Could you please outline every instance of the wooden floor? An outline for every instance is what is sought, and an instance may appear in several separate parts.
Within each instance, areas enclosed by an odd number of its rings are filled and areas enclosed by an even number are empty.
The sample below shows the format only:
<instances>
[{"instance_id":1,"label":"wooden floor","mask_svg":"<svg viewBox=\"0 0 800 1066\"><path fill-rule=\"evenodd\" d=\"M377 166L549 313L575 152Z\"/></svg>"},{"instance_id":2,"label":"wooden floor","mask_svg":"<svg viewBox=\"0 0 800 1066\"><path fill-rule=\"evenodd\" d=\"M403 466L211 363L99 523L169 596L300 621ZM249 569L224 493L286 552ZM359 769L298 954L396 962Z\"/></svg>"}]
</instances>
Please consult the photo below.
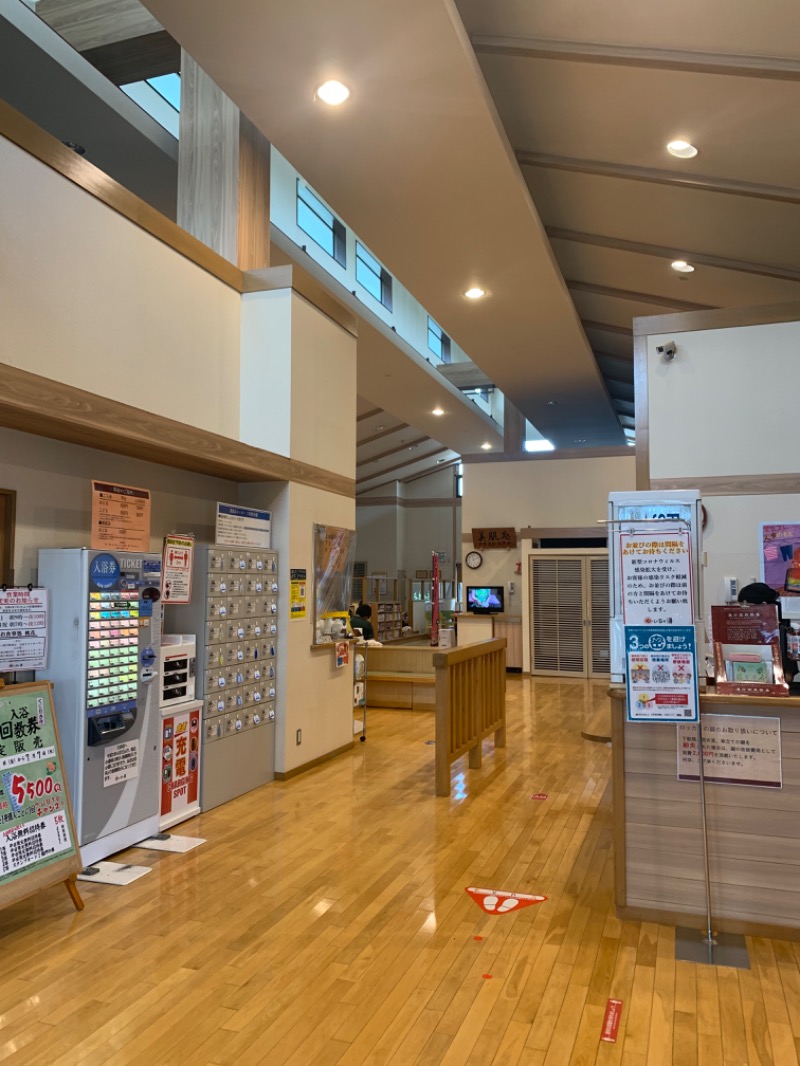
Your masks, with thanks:
<instances>
[{"instance_id":1,"label":"wooden floor","mask_svg":"<svg viewBox=\"0 0 800 1066\"><path fill-rule=\"evenodd\" d=\"M274 784L188 823L177 832L207 837L208 843L185 856L128 851L126 861L154 866L153 872L125 889L83 885L86 909L76 914L60 886L0 913L0 1060L20 1064L208 1064L320 1066L363 1063L530 1066L638 1064L796 1064L800 1029L800 945L750 939L750 972L675 962L671 928L617 920L611 904L610 749L579 736L605 700L603 685L509 678L509 748L494 755L489 743L481 772L456 765L452 799L433 797L433 718L429 712L371 711L368 740L346 756L290 782ZM464 893L467 886L543 894L547 902L508 914L488 916ZM618 1042L600 1043L601 1022L610 996L624 1002Z\"/></svg>"}]
</instances>

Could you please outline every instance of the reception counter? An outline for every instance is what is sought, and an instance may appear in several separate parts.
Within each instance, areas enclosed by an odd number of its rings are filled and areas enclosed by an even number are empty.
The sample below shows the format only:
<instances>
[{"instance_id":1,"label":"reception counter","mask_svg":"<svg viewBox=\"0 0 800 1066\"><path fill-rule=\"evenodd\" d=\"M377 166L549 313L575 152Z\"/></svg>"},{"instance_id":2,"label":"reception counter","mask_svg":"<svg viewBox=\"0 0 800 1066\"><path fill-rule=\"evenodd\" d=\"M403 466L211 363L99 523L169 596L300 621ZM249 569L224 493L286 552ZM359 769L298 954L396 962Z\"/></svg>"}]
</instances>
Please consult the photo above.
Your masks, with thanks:
<instances>
[{"instance_id":1,"label":"reception counter","mask_svg":"<svg viewBox=\"0 0 800 1066\"><path fill-rule=\"evenodd\" d=\"M494 614L478 614L460 613L457 617L458 645L464 646L496 638L505 638L507 642L507 651L506 666L508 670L522 670L522 620L520 616L502 613Z\"/></svg>"},{"instance_id":2,"label":"reception counter","mask_svg":"<svg viewBox=\"0 0 800 1066\"><path fill-rule=\"evenodd\" d=\"M748 775L745 767L759 759L757 778L765 778L761 785L706 783L713 924L716 930L800 940L800 698L756 698L710 694L701 696L701 718L713 727L724 748L716 774ZM619 917L701 928L705 920L705 889L699 782L678 779L678 728L675 724L626 723L626 689L614 687L610 692L612 702L613 794L615 837L615 898ZM748 751L763 751L760 738L769 737L781 755L747 755ZM768 787L780 774L783 787ZM755 723L735 723L741 717L756 719ZM776 721L781 726L777 744ZM709 715L733 717L708 719Z\"/></svg>"}]
</instances>

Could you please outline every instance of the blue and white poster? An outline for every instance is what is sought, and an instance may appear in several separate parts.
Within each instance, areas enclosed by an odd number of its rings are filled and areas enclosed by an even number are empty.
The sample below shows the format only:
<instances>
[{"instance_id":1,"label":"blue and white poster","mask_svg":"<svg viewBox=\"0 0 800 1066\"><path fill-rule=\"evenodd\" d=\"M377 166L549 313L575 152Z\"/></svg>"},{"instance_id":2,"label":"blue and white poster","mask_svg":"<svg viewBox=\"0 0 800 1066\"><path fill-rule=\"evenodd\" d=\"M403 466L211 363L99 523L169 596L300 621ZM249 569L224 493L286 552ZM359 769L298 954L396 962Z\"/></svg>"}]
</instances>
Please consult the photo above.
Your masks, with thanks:
<instances>
[{"instance_id":1,"label":"blue and white poster","mask_svg":"<svg viewBox=\"0 0 800 1066\"><path fill-rule=\"evenodd\" d=\"M694 626L625 626L625 641L627 672L627 721L632 722L698 722L699 700Z\"/></svg>"},{"instance_id":2,"label":"blue and white poster","mask_svg":"<svg viewBox=\"0 0 800 1066\"><path fill-rule=\"evenodd\" d=\"M216 544L255 549L269 549L271 544L271 512L218 502L216 510Z\"/></svg>"}]
</instances>

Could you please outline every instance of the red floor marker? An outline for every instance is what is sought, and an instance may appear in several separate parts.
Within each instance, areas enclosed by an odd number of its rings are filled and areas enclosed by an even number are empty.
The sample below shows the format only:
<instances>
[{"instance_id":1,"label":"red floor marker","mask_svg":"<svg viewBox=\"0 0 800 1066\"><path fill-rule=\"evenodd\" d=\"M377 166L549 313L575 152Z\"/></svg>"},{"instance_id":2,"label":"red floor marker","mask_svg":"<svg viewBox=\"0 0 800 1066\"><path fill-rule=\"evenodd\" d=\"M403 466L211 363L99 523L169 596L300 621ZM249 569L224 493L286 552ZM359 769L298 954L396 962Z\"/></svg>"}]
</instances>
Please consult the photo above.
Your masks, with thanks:
<instances>
[{"instance_id":1,"label":"red floor marker","mask_svg":"<svg viewBox=\"0 0 800 1066\"><path fill-rule=\"evenodd\" d=\"M485 913L497 915L511 913L536 903L544 902L547 898L546 896L534 895L501 891L497 890L468 887L465 890L476 903Z\"/></svg>"},{"instance_id":2,"label":"red floor marker","mask_svg":"<svg viewBox=\"0 0 800 1066\"><path fill-rule=\"evenodd\" d=\"M492 977L493 975L486 973L485 973L482 975L483 979L492 979Z\"/></svg>"},{"instance_id":3,"label":"red floor marker","mask_svg":"<svg viewBox=\"0 0 800 1066\"><path fill-rule=\"evenodd\" d=\"M537 793L530 796L532 800L543 801L548 798L548 793Z\"/></svg>"},{"instance_id":4,"label":"red floor marker","mask_svg":"<svg viewBox=\"0 0 800 1066\"><path fill-rule=\"evenodd\" d=\"M600 1042L616 1043L620 1024L622 1005L622 1001L615 999L609 999L607 1005L601 1032Z\"/></svg>"},{"instance_id":5,"label":"red floor marker","mask_svg":"<svg viewBox=\"0 0 800 1066\"><path fill-rule=\"evenodd\" d=\"M473 940L478 941L483 941L484 938L481 936L475 935L477 936L473 936Z\"/></svg>"}]
</instances>

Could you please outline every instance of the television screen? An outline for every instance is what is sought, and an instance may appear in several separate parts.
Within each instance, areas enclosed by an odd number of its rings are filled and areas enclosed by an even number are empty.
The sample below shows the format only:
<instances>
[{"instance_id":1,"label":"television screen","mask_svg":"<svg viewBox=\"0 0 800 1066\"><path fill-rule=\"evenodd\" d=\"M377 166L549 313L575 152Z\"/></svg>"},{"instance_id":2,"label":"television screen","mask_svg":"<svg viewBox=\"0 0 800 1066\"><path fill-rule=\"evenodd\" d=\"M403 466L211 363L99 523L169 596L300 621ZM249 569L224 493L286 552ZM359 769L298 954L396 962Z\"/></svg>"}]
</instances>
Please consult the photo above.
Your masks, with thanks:
<instances>
[{"instance_id":1,"label":"television screen","mask_svg":"<svg viewBox=\"0 0 800 1066\"><path fill-rule=\"evenodd\" d=\"M467 611L474 613L489 613L504 612L504 590L502 586L467 586Z\"/></svg>"}]
</instances>

